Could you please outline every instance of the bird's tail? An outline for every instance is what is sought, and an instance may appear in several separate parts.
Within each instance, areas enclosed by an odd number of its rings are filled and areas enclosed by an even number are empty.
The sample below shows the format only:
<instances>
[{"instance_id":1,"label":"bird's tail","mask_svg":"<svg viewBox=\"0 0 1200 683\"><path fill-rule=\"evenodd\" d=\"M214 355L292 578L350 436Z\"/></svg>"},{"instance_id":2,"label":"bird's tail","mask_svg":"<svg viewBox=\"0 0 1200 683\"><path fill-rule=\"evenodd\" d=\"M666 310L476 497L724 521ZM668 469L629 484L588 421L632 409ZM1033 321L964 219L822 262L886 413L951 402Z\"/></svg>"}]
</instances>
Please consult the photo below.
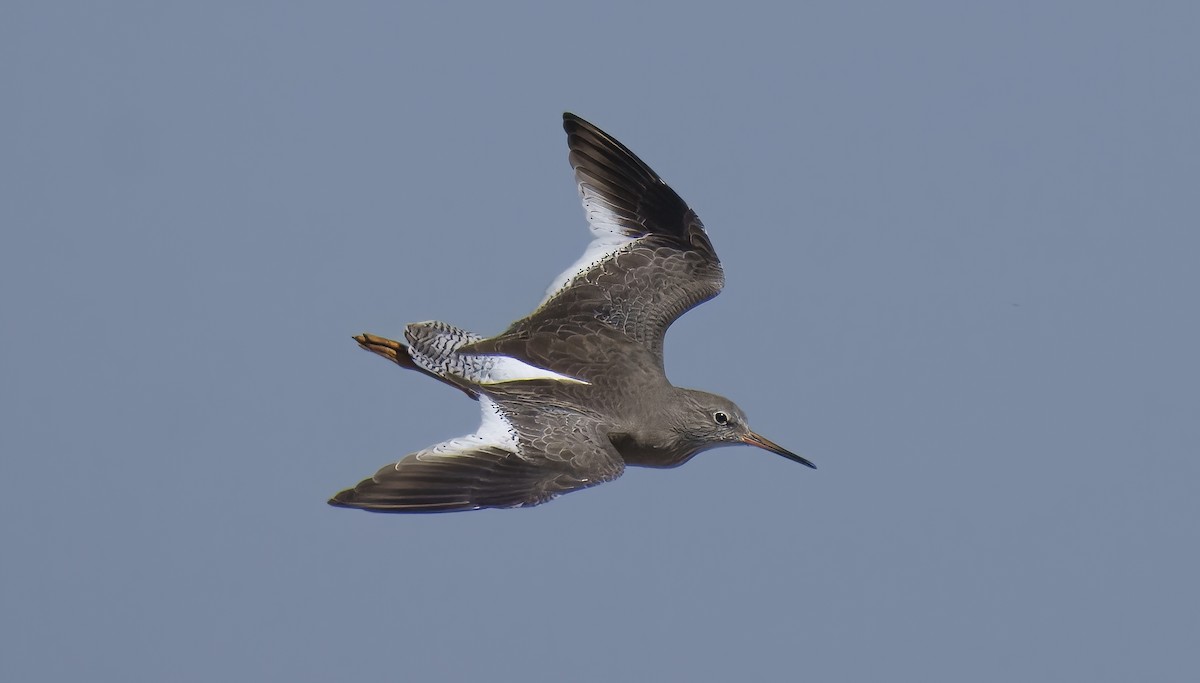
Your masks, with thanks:
<instances>
[{"instance_id":1,"label":"bird's tail","mask_svg":"<svg viewBox=\"0 0 1200 683\"><path fill-rule=\"evenodd\" d=\"M462 390L473 398L478 398L478 391L464 382L462 369L463 360L455 356L454 352L464 345L479 341L482 337L440 321L430 321L410 324L405 328L406 343L366 333L353 337L360 347L388 359L404 368L415 370Z\"/></svg>"},{"instance_id":2,"label":"bird's tail","mask_svg":"<svg viewBox=\"0 0 1200 683\"><path fill-rule=\"evenodd\" d=\"M467 366L467 359L455 353L463 346L480 341L483 337L441 321L428 321L406 325L405 337L409 344L409 354L418 366L440 377L455 376L466 378L472 374Z\"/></svg>"}]
</instances>

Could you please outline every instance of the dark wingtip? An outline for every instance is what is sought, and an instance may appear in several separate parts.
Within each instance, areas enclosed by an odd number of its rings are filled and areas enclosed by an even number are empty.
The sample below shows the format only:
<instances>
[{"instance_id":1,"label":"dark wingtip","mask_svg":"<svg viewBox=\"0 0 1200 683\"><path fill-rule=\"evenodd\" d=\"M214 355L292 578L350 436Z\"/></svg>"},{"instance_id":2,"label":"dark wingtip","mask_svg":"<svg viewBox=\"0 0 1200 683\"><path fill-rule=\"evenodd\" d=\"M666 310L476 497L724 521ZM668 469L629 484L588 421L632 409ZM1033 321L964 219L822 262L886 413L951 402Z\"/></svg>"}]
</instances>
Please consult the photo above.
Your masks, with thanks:
<instances>
[{"instance_id":1,"label":"dark wingtip","mask_svg":"<svg viewBox=\"0 0 1200 683\"><path fill-rule=\"evenodd\" d=\"M347 489L339 492L327 500L327 504L332 507L347 509L357 509L372 512L387 511L372 505L369 500L360 499L357 488Z\"/></svg>"},{"instance_id":2,"label":"dark wingtip","mask_svg":"<svg viewBox=\"0 0 1200 683\"><path fill-rule=\"evenodd\" d=\"M336 507L346 508L353 507L356 492L355 488L351 488L340 491L332 496L327 502L328 505Z\"/></svg>"},{"instance_id":3,"label":"dark wingtip","mask_svg":"<svg viewBox=\"0 0 1200 683\"><path fill-rule=\"evenodd\" d=\"M569 134L581 128L594 128L595 126L584 119L571 112L563 112L563 130Z\"/></svg>"}]
</instances>

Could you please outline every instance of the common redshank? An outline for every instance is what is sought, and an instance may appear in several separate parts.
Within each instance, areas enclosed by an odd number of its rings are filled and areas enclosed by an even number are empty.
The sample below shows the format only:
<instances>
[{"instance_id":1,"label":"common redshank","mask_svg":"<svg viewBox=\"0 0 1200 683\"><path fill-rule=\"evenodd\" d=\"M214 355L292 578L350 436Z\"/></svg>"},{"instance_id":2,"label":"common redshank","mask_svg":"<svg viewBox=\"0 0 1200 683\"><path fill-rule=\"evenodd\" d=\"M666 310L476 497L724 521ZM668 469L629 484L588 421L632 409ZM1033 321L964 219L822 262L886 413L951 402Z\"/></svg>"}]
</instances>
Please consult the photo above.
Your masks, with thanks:
<instances>
[{"instance_id":1,"label":"common redshank","mask_svg":"<svg viewBox=\"0 0 1200 683\"><path fill-rule=\"evenodd\" d=\"M628 466L664 468L679 466L706 449L729 444L750 444L810 467L814 464L750 430L743 410L723 396L673 386L665 375L662 346L666 329L684 312L718 294L724 283L723 269L698 216L650 167L608 133L568 112L563 116L571 163L593 238L582 257L554 280L537 309L496 336L486 338L440 321L407 324L403 342L368 334L353 337L361 347L463 391L481 404L482 422L474 434L451 439L408 455L329 500L330 505L380 512L417 513L534 506L564 494L613 480Z\"/></svg>"}]
</instances>

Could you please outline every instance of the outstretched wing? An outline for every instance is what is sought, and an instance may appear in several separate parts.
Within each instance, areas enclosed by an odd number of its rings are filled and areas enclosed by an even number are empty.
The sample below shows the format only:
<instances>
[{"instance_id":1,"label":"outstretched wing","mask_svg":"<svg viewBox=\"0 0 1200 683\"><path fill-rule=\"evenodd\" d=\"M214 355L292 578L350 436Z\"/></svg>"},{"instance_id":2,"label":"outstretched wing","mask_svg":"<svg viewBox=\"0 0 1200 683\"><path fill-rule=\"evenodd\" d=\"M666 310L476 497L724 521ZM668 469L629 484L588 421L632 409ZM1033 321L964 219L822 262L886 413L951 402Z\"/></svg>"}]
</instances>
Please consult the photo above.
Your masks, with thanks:
<instances>
[{"instance_id":1,"label":"outstretched wing","mask_svg":"<svg viewBox=\"0 0 1200 683\"><path fill-rule=\"evenodd\" d=\"M562 494L599 484L620 476L625 464L591 417L567 410L506 410L484 395L480 397L484 420L475 434L453 439L412 454L378 471L373 477L335 495L328 503L335 506L357 508L377 512L420 513L531 506L546 502Z\"/></svg>"},{"instance_id":2,"label":"outstretched wing","mask_svg":"<svg viewBox=\"0 0 1200 683\"><path fill-rule=\"evenodd\" d=\"M482 352L521 354L521 344L504 343L515 338L525 341L541 333L558 334L563 327L593 329L600 325L615 329L648 348L661 363L662 340L669 325L690 308L717 295L725 283L722 268L699 217L654 171L625 146L589 122L569 113L563 115L572 165L593 239L582 257L555 280L541 306L529 316L514 323L506 333L471 347Z\"/></svg>"}]
</instances>

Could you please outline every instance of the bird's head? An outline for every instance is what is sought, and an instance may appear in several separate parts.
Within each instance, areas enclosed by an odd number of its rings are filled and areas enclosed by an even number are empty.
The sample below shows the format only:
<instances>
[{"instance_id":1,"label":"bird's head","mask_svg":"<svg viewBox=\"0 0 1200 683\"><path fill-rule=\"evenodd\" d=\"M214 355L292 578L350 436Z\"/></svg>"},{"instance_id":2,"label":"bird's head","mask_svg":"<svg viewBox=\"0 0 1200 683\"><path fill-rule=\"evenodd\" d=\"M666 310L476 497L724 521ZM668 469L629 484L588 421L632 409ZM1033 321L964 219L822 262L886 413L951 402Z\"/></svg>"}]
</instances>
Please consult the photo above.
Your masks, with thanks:
<instances>
[{"instance_id":1,"label":"bird's head","mask_svg":"<svg viewBox=\"0 0 1200 683\"><path fill-rule=\"evenodd\" d=\"M696 390L682 390L682 402L683 412L676 425L677 431L701 450L728 444L747 444L770 451L793 461L815 469L815 465L805 458L789 451L756 433L749 428L744 410L725 397Z\"/></svg>"}]
</instances>

